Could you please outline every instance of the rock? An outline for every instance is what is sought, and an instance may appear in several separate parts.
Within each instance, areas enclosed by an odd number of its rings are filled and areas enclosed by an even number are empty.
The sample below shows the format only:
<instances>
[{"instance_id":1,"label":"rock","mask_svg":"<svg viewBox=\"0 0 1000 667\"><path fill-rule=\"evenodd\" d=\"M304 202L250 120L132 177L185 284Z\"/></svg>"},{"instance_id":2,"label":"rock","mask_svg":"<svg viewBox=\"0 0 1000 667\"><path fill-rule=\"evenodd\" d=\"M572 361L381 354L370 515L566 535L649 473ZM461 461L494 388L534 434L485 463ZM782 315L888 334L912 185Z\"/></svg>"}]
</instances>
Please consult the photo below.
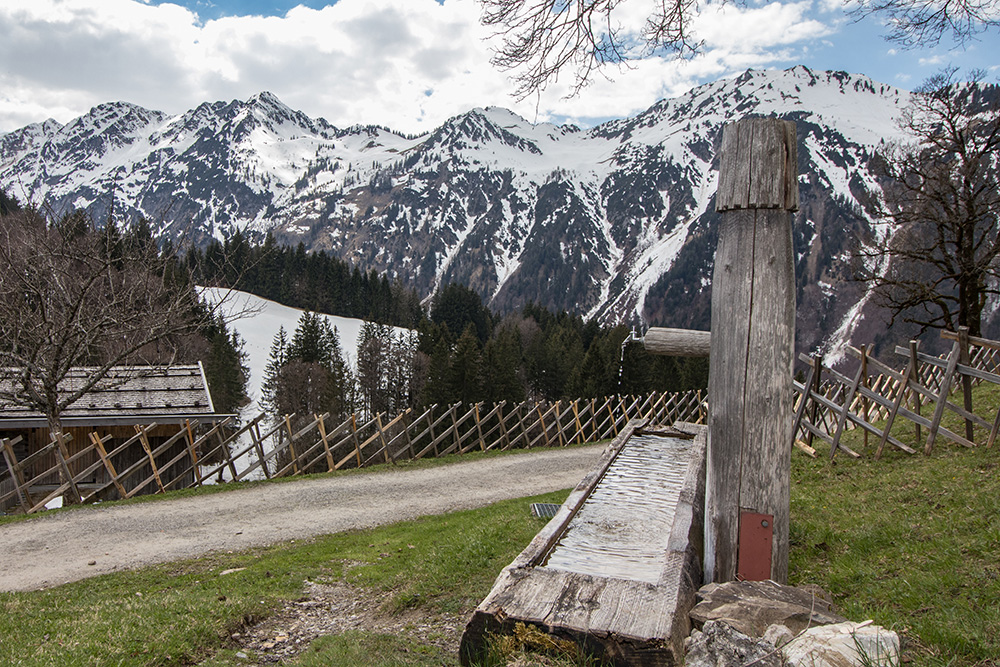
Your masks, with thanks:
<instances>
[{"instance_id":1,"label":"rock","mask_svg":"<svg viewBox=\"0 0 1000 667\"><path fill-rule=\"evenodd\" d=\"M769 626L776 624L784 625L793 635L808 627L845 622L846 618L836 614L822 589L814 586L799 588L782 585L772 581L743 581L705 585L698 592L699 603L691 611L691 618L695 627L700 627L712 620L721 620L743 633L753 637L762 637Z\"/></svg>"},{"instance_id":2,"label":"rock","mask_svg":"<svg viewBox=\"0 0 1000 667\"><path fill-rule=\"evenodd\" d=\"M783 647L782 651L789 667L855 667L862 664L883 667L890 667L900 664L900 642L896 633L866 621L862 623L846 622L811 628Z\"/></svg>"},{"instance_id":3,"label":"rock","mask_svg":"<svg viewBox=\"0 0 1000 667\"><path fill-rule=\"evenodd\" d=\"M774 646L779 648L783 646L793 639L794 635L785 625L779 624L773 624L766 629L763 635L763 639Z\"/></svg>"},{"instance_id":4,"label":"rock","mask_svg":"<svg viewBox=\"0 0 1000 667\"><path fill-rule=\"evenodd\" d=\"M761 639L752 638L723 622L709 621L704 624L702 631L695 630L687 641L684 662L685 667L739 667L752 663L756 667L782 667L781 653L771 644Z\"/></svg>"}]
</instances>

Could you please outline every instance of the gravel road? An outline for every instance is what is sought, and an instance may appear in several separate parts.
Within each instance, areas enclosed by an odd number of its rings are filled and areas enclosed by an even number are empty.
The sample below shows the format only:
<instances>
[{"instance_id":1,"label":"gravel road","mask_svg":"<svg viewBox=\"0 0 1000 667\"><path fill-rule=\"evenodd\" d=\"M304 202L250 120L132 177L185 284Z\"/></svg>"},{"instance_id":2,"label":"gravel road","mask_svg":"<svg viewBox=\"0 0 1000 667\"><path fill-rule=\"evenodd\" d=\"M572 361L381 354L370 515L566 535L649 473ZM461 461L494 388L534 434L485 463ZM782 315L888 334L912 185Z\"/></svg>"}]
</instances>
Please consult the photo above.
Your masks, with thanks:
<instances>
[{"instance_id":1,"label":"gravel road","mask_svg":"<svg viewBox=\"0 0 1000 667\"><path fill-rule=\"evenodd\" d=\"M45 588L104 573L197 556L220 550L236 550L352 529L370 527L423 516L488 505L499 501L575 487L597 463L604 447L599 445L566 449L549 449L424 469L391 471L244 488L212 495L123 506L91 506L0 526L0 590L9 591Z\"/></svg>"}]
</instances>

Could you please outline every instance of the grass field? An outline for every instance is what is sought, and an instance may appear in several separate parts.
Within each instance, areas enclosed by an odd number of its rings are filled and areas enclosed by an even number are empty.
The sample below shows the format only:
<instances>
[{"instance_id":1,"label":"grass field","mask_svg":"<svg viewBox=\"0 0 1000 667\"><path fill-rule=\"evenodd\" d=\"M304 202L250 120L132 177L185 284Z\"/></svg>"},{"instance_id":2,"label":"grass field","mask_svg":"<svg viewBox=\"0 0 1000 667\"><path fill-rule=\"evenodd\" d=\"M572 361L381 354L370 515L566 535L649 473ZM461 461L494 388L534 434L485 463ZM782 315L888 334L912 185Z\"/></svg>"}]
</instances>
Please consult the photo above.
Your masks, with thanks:
<instances>
[{"instance_id":1,"label":"grass field","mask_svg":"<svg viewBox=\"0 0 1000 667\"><path fill-rule=\"evenodd\" d=\"M256 664L240 657L231 636L301 596L306 582L346 581L361 589L385 591L385 615L466 615L488 591L495 577L544 524L528 514L529 502L560 502L565 492L363 531L99 577L43 591L0 594L0 664L32 666L206 666ZM1000 448L966 450L941 440L932 457L892 453L881 461L809 458L798 452L793 453L791 583L815 583L830 591L844 615L855 620L872 619L903 634L906 644L905 658L913 667L992 667L1000 664ZM457 665L456 657L405 635L355 631L319 640L294 663L305 666L410 665ZM583 665L578 659L522 658L521 665Z\"/></svg>"}]
</instances>

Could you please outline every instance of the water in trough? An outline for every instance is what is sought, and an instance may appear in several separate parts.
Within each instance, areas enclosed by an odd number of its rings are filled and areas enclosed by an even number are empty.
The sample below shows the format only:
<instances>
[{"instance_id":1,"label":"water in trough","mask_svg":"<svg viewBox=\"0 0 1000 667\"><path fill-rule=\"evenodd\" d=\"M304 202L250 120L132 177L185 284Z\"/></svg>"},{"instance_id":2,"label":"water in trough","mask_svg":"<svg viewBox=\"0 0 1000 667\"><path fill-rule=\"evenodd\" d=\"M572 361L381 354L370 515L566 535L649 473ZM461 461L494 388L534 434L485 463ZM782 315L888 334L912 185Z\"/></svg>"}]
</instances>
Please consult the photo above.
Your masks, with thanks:
<instances>
[{"instance_id":1,"label":"water in trough","mask_svg":"<svg viewBox=\"0 0 1000 667\"><path fill-rule=\"evenodd\" d=\"M632 437L609 467L584 504L569 523L562 537L550 553L543 567L579 573L657 583L663 571L678 496L688 470L692 440L652 435Z\"/></svg>"}]
</instances>

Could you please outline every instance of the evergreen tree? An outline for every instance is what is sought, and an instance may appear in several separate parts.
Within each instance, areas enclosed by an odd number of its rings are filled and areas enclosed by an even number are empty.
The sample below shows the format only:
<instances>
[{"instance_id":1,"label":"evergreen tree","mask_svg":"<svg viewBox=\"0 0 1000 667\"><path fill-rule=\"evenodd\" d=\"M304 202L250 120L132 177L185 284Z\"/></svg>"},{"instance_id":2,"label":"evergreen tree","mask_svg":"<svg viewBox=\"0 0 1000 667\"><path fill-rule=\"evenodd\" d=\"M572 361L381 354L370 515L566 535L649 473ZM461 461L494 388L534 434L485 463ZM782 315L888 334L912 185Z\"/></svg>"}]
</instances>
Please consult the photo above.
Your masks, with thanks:
<instances>
[{"instance_id":1,"label":"evergreen tree","mask_svg":"<svg viewBox=\"0 0 1000 667\"><path fill-rule=\"evenodd\" d=\"M280 412L277 402L277 396L279 389L279 381L281 369L286 365L288 358L288 339L286 330L281 326L272 341L268 362L264 369L262 385L262 404L271 415L276 415Z\"/></svg>"},{"instance_id":2,"label":"evergreen tree","mask_svg":"<svg viewBox=\"0 0 1000 667\"><path fill-rule=\"evenodd\" d=\"M328 319L306 311L300 318L290 342L284 329L280 329L273 342L264 380L263 391L266 408L276 420L287 414L295 414L304 419L313 414L329 412L335 420L345 419L353 408L353 377L343 357L337 330L330 326Z\"/></svg>"},{"instance_id":3,"label":"evergreen tree","mask_svg":"<svg viewBox=\"0 0 1000 667\"><path fill-rule=\"evenodd\" d=\"M451 366L451 351L444 336L440 336L433 344L433 348L429 356L427 375L427 379L423 389L421 402L425 405L439 404L444 406L452 401L451 388L449 380L449 374Z\"/></svg>"},{"instance_id":4,"label":"evergreen tree","mask_svg":"<svg viewBox=\"0 0 1000 667\"><path fill-rule=\"evenodd\" d=\"M489 337L492 325L489 310L482 304L482 300L476 292L465 286L457 283L451 283L442 288L434 297L431 312L431 320L446 328L453 340L462 334L470 323L474 328L474 332L481 344L484 344Z\"/></svg>"},{"instance_id":5,"label":"evergreen tree","mask_svg":"<svg viewBox=\"0 0 1000 667\"><path fill-rule=\"evenodd\" d=\"M523 364L520 336L516 324L513 320L508 320L495 330L494 334L485 346L482 357L483 392L481 397L487 401L496 403L504 400L510 403L519 403L525 399L525 386L520 374Z\"/></svg>"},{"instance_id":6,"label":"evergreen tree","mask_svg":"<svg viewBox=\"0 0 1000 667\"><path fill-rule=\"evenodd\" d=\"M470 323L465 329L457 341L448 372L449 395L452 401L459 401L467 403L474 403L480 399L482 392L480 381L481 353L479 341L474 324Z\"/></svg>"},{"instance_id":7,"label":"evergreen tree","mask_svg":"<svg viewBox=\"0 0 1000 667\"><path fill-rule=\"evenodd\" d=\"M204 361L203 365L213 401L215 410L222 413L234 413L247 403L246 384L249 377L249 369L247 365L247 355L244 349L244 342L237 331L228 331L224 321L220 317L213 326L207 328L203 333L209 344L208 354Z\"/></svg>"},{"instance_id":8,"label":"evergreen tree","mask_svg":"<svg viewBox=\"0 0 1000 667\"><path fill-rule=\"evenodd\" d=\"M9 195L0 187L0 216L5 216L21 210L21 207L16 197Z\"/></svg>"}]
</instances>

